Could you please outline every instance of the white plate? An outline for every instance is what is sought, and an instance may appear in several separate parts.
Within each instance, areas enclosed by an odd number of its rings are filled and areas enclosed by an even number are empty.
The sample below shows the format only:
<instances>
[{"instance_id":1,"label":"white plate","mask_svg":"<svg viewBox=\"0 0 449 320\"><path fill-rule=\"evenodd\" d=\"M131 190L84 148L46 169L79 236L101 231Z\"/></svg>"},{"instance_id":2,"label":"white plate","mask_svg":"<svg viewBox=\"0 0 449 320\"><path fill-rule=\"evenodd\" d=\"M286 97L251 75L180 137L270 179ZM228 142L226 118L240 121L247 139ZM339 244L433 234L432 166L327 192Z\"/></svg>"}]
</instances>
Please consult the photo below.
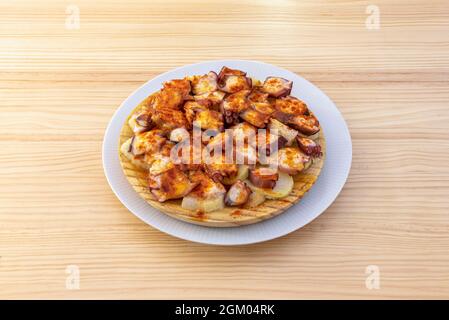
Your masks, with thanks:
<instances>
[{"instance_id":1,"label":"white plate","mask_svg":"<svg viewBox=\"0 0 449 320\"><path fill-rule=\"evenodd\" d=\"M220 245L238 245L254 243L270 240L285 235L302 227L317 217L330 206L341 190L348 176L352 158L352 147L350 135L344 119L332 101L319 89L303 78L289 71L262 62L239 60L219 60L206 62L184 66L160 75L144 84L127 98L115 113L108 126L105 134L103 146L103 164L106 177L112 189L121 202L134 214L148 224L164 232L179 238L201 243ZM316 183L301 201L280 215L266 221L247 226L228 228L216 228L199 226L180 221L158 211L152 207L136 193L125 177L119 161L118 150L118 142L121 129L127 117L137 104L150 94L160 89L163 82L171 79L182 78L188 75L203 74L211 70L218 72L224 65L229 67L246 71L248 75L257 79L263 80L268 76L279 76L293 81L292 95L305 101L318 118L323 129L326 140L326 156L324 166Z\"/></svg>"}]
</instances>

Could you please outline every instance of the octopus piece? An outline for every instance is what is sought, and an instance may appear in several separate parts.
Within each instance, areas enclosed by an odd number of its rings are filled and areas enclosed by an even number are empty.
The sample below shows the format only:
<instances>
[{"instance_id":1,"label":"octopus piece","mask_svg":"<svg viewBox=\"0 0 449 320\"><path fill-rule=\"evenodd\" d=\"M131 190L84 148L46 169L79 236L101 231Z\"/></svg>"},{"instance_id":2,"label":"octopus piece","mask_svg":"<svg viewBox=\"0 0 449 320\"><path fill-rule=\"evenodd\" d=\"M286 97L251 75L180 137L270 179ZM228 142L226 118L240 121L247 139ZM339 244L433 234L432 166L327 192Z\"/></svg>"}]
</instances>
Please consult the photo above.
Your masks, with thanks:
<instances>
[{"instance_id":1,"label":"octopus piece","mask_svg":"<svg viewBox=\"0 0 449 320\"><path fill-rule=\"evenodd\" d=\"M253 109L253 108L249 108L240 113L240 118L241 118L256 127L260 128L264 128L268 122L270 117L270 115L264 114Z\"/></svg>"},{"instance_id":2,"label":"octopus piece","mask_svg":"<svg viewBox=\"0 0 449 320\"><path fill-rule=\"evenodd\" d=\"M273 114L274 110L270 103L266 102L252 102L251 104L252 108L258 112L268 116L270 116Z\"/></svg>"},{"instance_id":3,"label":"octopus piece","mask_svg":"<svg viewBox=\"0 0 449 320\"><path fill-rule=\"evenodd\" d=\"M161 184L160 183L161 179L161 175L155 176L148 175L148 180L147 178L148 186L150 193L154 195L152 192L153 189L159 189Z\"/></svg>"},{"instance_id":4,"label":"octopus piece","mask_svg":"<svg viewBox=\"0 0 449 320\"><path fill-rule=\"evenodd\" d=\"M192 182L187 175L175 166L157 175L149 175L149 180L150 192L156 197L159 202L163 202L172 199L176 199L184 197L188 194L196 187L198 183Z\"/></svg>"},{"instance_id":5,"label":"octopus piece","mask_svg":"<svg viewBox=\"0 0 449 320\"><path fill-rule=\"evenodd\" d=\"M199 170L203 168L203 163L201 154L202 148L200 145L199 150L191 143L186 143L189 141L184 141L181 143L179 143L172 149L171 158L174 162L182 171Z\"/></svg>"},{"instance_id":6,"label":"octopus piece","mask_svg":"<svg viewBox=\"0 0 449 320\"><path fill-rule=\"evenodd\" d=\"M170 133L169 137L170 141L176 142L180 142L186 140L190 138L190 133L184 128L177 128L173 130Z\"/></svg>"},{"instance_id":7,"label":"octopus piece","mask_svg":"<svg viewBox=\"0 0 449 320\"><path fill-rule=\"evenodd\" d=\"M223 116L220 112L213 110L206 109L206 110L197 111L194 118L193 122L193 126L205 130L212 129L210 130L223 131L224 129Z\"/></svg>"},{"instance_id":8,"label":"octopus piece","mask_svg":"<svg viewBox=\"0 0 449 320\"><path fill-rule=\"evenodd\" d=\"M268 101L269 94L267 93L265 93L257 89L253 88L253 89L249 95L248 94L248 99L250 102L261 103L267 103Z\"/></svg>"},{"instance_id":9,"label":"octopus piece","mask_svg":"<svg viewBox=\"0 0 449 320\"><path fill-rule=\"evenodd\" d=\"M254 143L256 141L257 131L256 127L246 122L243 122L238 124L231 127L232 136L235 143L241 142L239 143L244 144L252 142Z\"/></svg>"},{"instance_id":10,"label":"octopus piece","mask_svg":"<svg viewBox=\"0 0 449 320\"><path fill-rule=\"evenodd\" d=\"M233 69L223 66L218 75L218 85L221 90L230 93L236 92L242 90L247 87L251 88L252 83L251 79L246 77L246 72L240 71L242 70Z\"/></svg>"},{"instance_id":11,"label":"octopus piece","mask_svg":"<svg viewBox=\"0 0 449 320\"><path fill-rule=\"evenodd\" d=\"M183 108L185 113L186 119L189 124L190 128L193 124L193 123L196 113L200 111L207 110L211 105L210 101L205 100L202 100L198 101L188 101L184 104Z\"/></svg>"},{"instance_id":12,"label":"octopus piece","mask_svg":"<svg viewBox=\"0 0 449 320\"><path fill-rule=\"evenodd\" d=\"M197 183L197 185L188 195L183 198L181 206L185 209L198 212L208 212L222 209L224 206L224 198L226 191L222 184L213 180L201 171L190 172L190 179L193 183Z\"/></svg>"},{"instance_id":13,"label":"octopus piece","mask_svg":"<svg viewBox=\"0 0 449 320\"><path fill-rule=\"evenodd\" d=\"M214 156L206 160L204 166L206 174L215 181L221 182L224 177L230 178L236 175L238 171L238 166L233 163L228 163L226 160L225 155L220 155Z\"/></svg>"},{"instance_id":14,"label":"octopus piece","mask_svg":"<svg viewBox=\"0 0 449 320\"><path fill-rule=\"evenodd\" d=\"M186 128L190 127L184 114L181 110L165 108L165 109L160 110L152 115L151 119L157 128L163 131L168 134L173 130L177 128Z\"/></svg>"},{"instance_id":15,"label":"octopus piece","mask_svg":"<svg viewBox=\"0 0 449 320\"><path fill-rule=\"evenodd\" d=\"M275 110L273 114L274 118L287 125L291 125L295 129L306 135L312 135L316 133L320 130L319 123L317 119L308 109L306 104L300 100L292 97L287 97L280 99L276 99L275 104Z\"/></svg>"},{"instance_id":16,"label":"octopus piece","mask_svg":"<svg viewBox=\"0 0 449 320\"><path fill-rule=\"evenodd\" d=\"M274 110L269 103L261 102L252 102L249 108L240 113L240 117L244 120L258 128L264 128L268 122Z\"/></svg>"},{"instance_id":17,"label":"octopus piece","mask_svg":"<svg viewBox=\"0 0 449 320\"><path fill-rule=\"evenodd\" d=\"M245 76L231 75L225 75L219 84L219 89L222 91L229 93L234 93L238 92L242 90L246 90L251 89L252 85L252 81L251 78Z\"/></svg>"},{"instance_id":18,"label":"octopus piece","mask_svg":"<svg viewBox=\"0 0 449 320\"><path fill-rule=\"evenodd\" d=\"M134 155L132 152L132 145L135 138L135 136L133 136L133 137L127 140L122 144L120 148L120 152L134 165L139 168L146 170L148 170L150 163L147 161L146 156L148 154Z\"/></svg>"},{"instance_id":19,"label":"octopus piece","mask_svg":"<svg viewBox=\"0 0 449 320\"><path fill-rule=\"evenodd\" d=\"M235 124L239 122L238 119L240 113L251 106L247 98L250 92L249 90L243 90L232 94L225 98L221 104L221 111L224 116L225 123L230 124Z\"/></svg>"},{"instance_id":20,"label":"octopus piece","mask_svg":"<svg viewBox=\"0 0 449 320\"><path fill-rule=\"evenodd\" d=\"M223 118L223 114L215 110L209 109L211 103L205 100L201 100L199 101L189 101L185 103L184 108L186 116L186 119L190 126L194 126L206 130L210 129L217 131L223 131L224 127Z\"/></svg>"},{"instance_id":21,"label":"octopus piece","mask_svg":"<svg viewBox=\"0 0 449 320\"><path fill-rule=\"evenodd\" d=\"M308 109L306 104L302 101L296 98L292 97L284 97L286 98L276 99L274 106L275 110L272 116L281 122L288 123L290 119L298 115L308 114Z\"/></svg>"},{"instance_id":22,"label":"octopus piece","mask_svg":"<svg viewBox=\"0 0 449 320\"><path fill-rule=\"evenodd\" d=\"M162 146L160 150L159 155L166 157L171 157L171 151L176 145L176 144L170 141L166 141Z\"/></svg>"},{"instance_id":23,"label":"octopus piece","mask_svg":"<svg viewBox=\"0 0 449 320\"><path fill-rule=\"evenodd\" d=\"M173 168L174 164L169 157L158 154L154 157L154 158L149 169L149 174L153 176L156 176L161 174Z\"/></svg>"},{"instance_id":24,"label":"octopus piece","mask_svg":"<svg viewBox=\"0 0 449 320\"><path fill-rule=\"evenodd\" d=\"M225 198L225 204L229 206L239 206L244 204L248 201L249 197L252 192L250 188L243 182L243 181L239 180L235 183L234 183L228 191Z\"/></svg>"},{"instance_id":25,"label":"octopus piece","mask_svg":"<svg viewBox=\"0 0 449 320\"><path fill-rule=\"evenodd\" d=\"M161 91L167 90L171 92L176 91L178 91L184 99L188 98L190 94L191 90L191 84L189 80L185 78L183 79L176 79L169 81L165 82L163 85L163 90Z\"/></svg>"},{"instance_id":26,"label":"octopus piece","mask_svg":"<svg viewBox=\"0 0 449 320\"><path fill-rule=\"evenodd\" d=\"M208 145L211 141L213 138L221 133L221 131L214 129L206 129L208 130L204 130L201 135L201 141L204 145Z\"/></svg>"},{"instance_id":27,"label":"octopus piece","mask_svg":"<svg viewBox=\"0 0 449 320\"><path fill-rule=\"evenodd\" d=\"M140 107L138 111L140 112L144 111L146 112L150 112L153 104L157 95L157 93L154 93L145 98L140 104L141 107Z\"/></svg>"},{"instance_id":28,"label":"octopus piece","mask_svg":"<svg viewBox=\"0 0 449 320\"><path fill-rule=\"evenodd\" d=\"M263 156L270 156L270 154L276 153L280 149L284 147L287 141L282 137L274 134L269 130L260 130L257 135L257 139L253 141L252 146L258 150L259 158L262 161L265 157Z\"/></svg>"},{"instance_id":29,"label":"octopus piece","mask_svg":"<svg viewBox=\"0 0 449 320\"><path fill-rule=\"evenodd\" d=\"M155 126L154 125L151 120L151 112L148 111L150 110L143 110L132 115L129 120L128 123L134 133L139 133L147 131L153 128Z\"/></svg>"},{"instance_id":30,"label":"octopus piece","mask_svg":"<svg viewBox=\"0 0 449 320\"><path fill-rule=\"evenodd\" d=\"M138 115L137 114L135 120L137 125L141 126L141 127L149 129L150 128L151 128L152 123L151 118L151 114L149 113L142 113Z\"/></svg>"},{"instance_id":31,"label":"octopus piece","mask_svg":"<svg viewBox=\"0 0 449 320\"><path fill-rule=\"evenodd\" d=\"M145 161L149 164L151 165L154 161L160 157L171 157L171 152L172 148L176 145L174 143L170 141L166 141L160 148L160 150L156 153L145 153Z\"/></svg>"},{"instance_id":32,"label":"octopus piece","mask_svg":"<svg viewBox=\"0 0 449 320\"><path fill-rule=\"evenodd\" d=\"M250 92L250 90L243 90L241 91L240 91L230 95L224 99L222 106L224 111L231 111L235 113L238 113L246 109L251 105L247 99L247 98Z\"/></svg>"},{"instance_id":33,"label":"octopus piece","mask_svg":"<svg viewBox=\"0 0 449 320\"><path fill-rule=\"evenodd\" d=\"M149 104L152 114L160 112L167 109L176 109L183 103L184 99L184 95L180 90L172 88L167 88L153 94L152 98Z\"/></svg>"},{"instance_id":34,"label":"octopus piece","mask_svg":"<svg viewBox=\"0 0 449 320\"><path fill-rule=\"evenodd\" d=\"M254 186L261 188L267 188L271 189L274 188L279 177L279 175L276 169L267 167L258 167L260 168L255 168L249 171L249 179Z\"/></svg>"},{"instance_id":35,"label":"octopus piece","mask_svg":"<svg viewBox=\"0 0 449 320\"><path fill-rule=\"evenodd\" d=\"M279 77L267 77L264 83L263 82L262 90L266 93L267 93L271 96L277 98L286 96L290 94L292 89L293 82Z\"/></svg>"},{"instance_id":36,"label":"octopus piece","mask_svg":"<svg viewBox=\"0 0 449 320\"><path fill-rule=\"evenodd\" d=\"M192 90L194 95L200 95L210 93L217 90L218 88L217 80L218 78L217 74L212 71L192 81Z\"/></svg>"},{"instance_id":37,"label":"octopus piece","mask_svg":"<svg viewBox=\"0 0 449 320\"><path fill-rule=\"evenodd\" d=\"M285 147L287 148L280 149L277 153L273 155L271 163L273 165L277 163L279 170L288 174L293 175L298 173L304 169L306 163L310 161L310 157L306 155L297 148L291 147Z\"/></svg>"},{"instance_id":38,"label":"octopus piece","mask_svg":"<svg viewBox=\"0 0 449 320\"><path fill-rule=\"evenodd\" d=\"M191 171L190 176L189 176L192 183L197 184L197 186L190 195L193 195L199 198L204 199L211 198L215 197L219 195L223 195L227 192L223 185L219 182L214 180L208 175L201 171Z\"/></svg>"},{"instance_id":39,"label":"octopus piece","mask_svg":"<svg viewBox=\"0 0 449 320\"><path fill-rule=\"evenodd\" d=\"M166 141L163 131L157 129L153 129L153 130L141 133L136 134L133 138L129 147L129 152L136 156L145 154L146 153L154 154L159 152Z\"/></svg>"},{"instance_id":40,"label":"octopus piece","mask_svg":"<svg viewBox=\"0 0 449 320\"><path fill-rule=\"evenodd\" d=\"M209 153L214 150L220 150L220 154L225 148L227 143L228 145L233 143L233 139L232 135L229 130L225 130L227 131L221 132L209 138L209 142L207 144L206 148Z\"/></svg>"},{"instance_id":41,"label":"octopus piece","mask_svg":"<svg viewBox=\"0 0 449 320\"><path fill-rule=\"evenodd\" d=\"M296 129L303 134L307 136L310 136L315 134L320 131L320 125L318 120L314 115L310 113L309 115L298 115L294 117L293 117L287 122L291 125Z\"/></svg>"},{"instance_id":42,"label":"octopus piece","mask_svg":"<svg viewBox=\"0 0 449 320\"><path fill-rule=\"evenodd\" d=\"M321 146L319 144L312 140L307 138L298 136L296 139L299 147L306 155L314 157L320 157L322 154L321 150Z\"/></svg>"},{"instance_id":43,"label":"octopus piece","mask_svg":"<svg viewBox=\"0 0 449 320\"><path fill-rule=\"evenodd\" d=\"M218 82L221 82L225 76L233 75L238 76L246 76L246 72L240 71L242 70L233 69L223 66L218 75Z\"/></svg>"},{"instance_id":44,"label":"octopus piece","mask_svg":"<svg viewBox=\"0 0 449 320\"><path fill-rule=\"evenodd\" d=\"M195 101L200 101L204 100L208 101L213 105L219 105L223 100L226 94L225 92L219 91L212 91L214 92L209 92L198 95L196 95L193 97Z\"/></svg>"},{"instance_id":45,"label":"octopus piece","mask_svg":"<svg viewBox=\"0 0 449 320\"><path fill-rule=\"evenodd\" d=\"M161 157L169 158L171 155L171 149L174 145L172 142L168 141L162 144L158 152L154 153L150 152L147 152L143 154L135 155L132 152L132 146L135 135L127 141L131 141L129 143L127 142L123 145L121 150L124 155L136 166L146 170L149 170L153 164L155 160ZM124 151L125 145L127 145L127 149L128 150Z\"/></svg>"}]
</instances>

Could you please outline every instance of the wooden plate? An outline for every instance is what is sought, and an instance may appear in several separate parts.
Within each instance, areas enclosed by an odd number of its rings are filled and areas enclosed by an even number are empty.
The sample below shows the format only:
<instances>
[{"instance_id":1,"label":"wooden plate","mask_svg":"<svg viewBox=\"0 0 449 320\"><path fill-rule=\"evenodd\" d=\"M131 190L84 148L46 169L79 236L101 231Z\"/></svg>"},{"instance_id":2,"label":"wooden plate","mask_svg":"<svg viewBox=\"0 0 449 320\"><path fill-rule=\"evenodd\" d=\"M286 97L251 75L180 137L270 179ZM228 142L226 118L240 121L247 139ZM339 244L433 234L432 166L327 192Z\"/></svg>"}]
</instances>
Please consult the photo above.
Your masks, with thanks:
<instances>
[{"instance_id":1,"label":"wooden plate","mask_svg":"<svg viewBox=\"0 0 449 320\"><path fill-rule=\"evenodd\" d=\"M300 200L316 181L321 171L324 162L326 151L325 138L321 129L318 141L321 147L323 154L321 158L314 159L313 164L306 170L293 177L294 179L294 188L290 195L284 198L275 200L267 200L262 204L254 208L226 207L223 209L206 213L198 213L182 208L181 203L182 199L174 200L170 200L162 203L156 200L149 190L147 179L147 172L135 166L119 151L120 162L127 179L137 193L152 206L162 212L174 218L195 224L216 227L234 227L256 223L273 217L280 214ZM119 147L127 140L132 137L134 133L129 126L127 118L120 132Z\"/></svg>"}]
</instances>

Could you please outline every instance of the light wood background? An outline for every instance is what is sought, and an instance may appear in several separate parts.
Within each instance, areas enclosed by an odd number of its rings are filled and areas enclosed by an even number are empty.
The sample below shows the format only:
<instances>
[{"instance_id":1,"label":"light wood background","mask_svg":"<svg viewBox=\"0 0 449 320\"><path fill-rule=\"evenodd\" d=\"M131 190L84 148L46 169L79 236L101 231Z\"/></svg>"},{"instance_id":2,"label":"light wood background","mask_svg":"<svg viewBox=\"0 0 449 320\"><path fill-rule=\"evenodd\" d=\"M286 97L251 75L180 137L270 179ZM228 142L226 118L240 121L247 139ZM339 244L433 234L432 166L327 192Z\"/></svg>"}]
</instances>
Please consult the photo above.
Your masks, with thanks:
<instances>
[{"instance_id":1,"label":"light wood background","mask_svg":"<svg viewBox=\"0 0 449 320\"><path fill-rule=\"evenodd\" d=\"M3 0L0 8L0 298L427 298L449 298L449 7L446 0L346 1L237 1L111 0L33 1ZM260 60L290 69L318 85L336 102L347 121L353 138L353 166L346 186L334 204L311 224L285 237L265 243L240 247L218 247L191 243L168 236L143 223L125 209L112 193L104 177L101 161L101 145L106 125L119 104L136 88L159 73L189 63L222 58L236 58ZM80 290L66 290L67 265L78 265L81 275ZM380 9L380 30L366 29L367 8L371 3ZM80 12L80 29L66 28L68 4L78 5ZM380 269L380 288L369 290L365 284L369 264Z\"/></svg>"}]
</instances>

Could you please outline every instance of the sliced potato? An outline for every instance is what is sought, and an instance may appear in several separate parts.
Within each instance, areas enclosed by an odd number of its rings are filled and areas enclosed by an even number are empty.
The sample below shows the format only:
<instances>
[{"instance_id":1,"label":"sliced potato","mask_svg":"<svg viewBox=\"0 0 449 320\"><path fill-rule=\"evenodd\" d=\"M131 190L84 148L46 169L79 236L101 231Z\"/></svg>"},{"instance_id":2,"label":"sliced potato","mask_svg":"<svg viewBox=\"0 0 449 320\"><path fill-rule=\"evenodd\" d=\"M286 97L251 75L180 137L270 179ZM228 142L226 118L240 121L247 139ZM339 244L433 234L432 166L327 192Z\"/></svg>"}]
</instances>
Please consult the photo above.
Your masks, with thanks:
<instances>
[{"instance_id":1,"label":"sliced potato","mask_svg":"<svg viewBox=\"0 0 449 320\"><path fill-rule=\"evenodd\" d=\"M219 210L224 208L224 194L219 194L216 198L206 199L201 199L197 197L192 195L188 195L183 198L181 206L185 209L193 211L208 212Z\"/></svg>"},{"instance_id":2,"label":"sliced potato","mask_svg":"<svg viewBox=\"0 0 449 320\"><path fill-rule=\"evenodd\" d=\"M131 138L124 142L120 148L120 152L134 165L142 169L149 169L149 164L145 161L145 157L143 155L141 156L135 156L129 151L131 147L132 138Z\"/></svg>"},{"instance_id":3,"label":"sliced potato","mask_svg":"<svg viewBox=\"0 0 449 320\"><path fill-rule=\"evenodd\" d=\"M258 191L252 190L253 191L250 195L248 201L245 206L251 208L257 207L265 201L265 197L264 194Z\"/></svg>"},{"instance_id":4,"label":"sliced potato","mask_svg":"<svg viewBox=\"0 0 449 320\"><path fill-rule=\"evenodd\" d=\"M289 95L292 89L293 82L280 77L267 77L264 83L263 84L262 90L267 93L271 96L276 98L283 97Z\"/></svg>"},{"instance_id":5,"label":"sliced potato","mask_svg":"<svg viewBox=\"0 0 449 320\"><path fill-rule=\"evenodd\" d=\"M254 191L261 192L265 197L269 199L273 199L282 198L288 196L292 190L294 185L294 181L291 176L283 172L279 172L279 178L276 183L273 189L263 188L259 188L255 186L248 179L244 182Z\"/></svg>"},{"instance_id":6,"label":"sliced potato","mask_svg":"<svg viewBox=\"0 0 449 320\"><path fill-rule=\"evenodd\" d=\"M230 185L234 184L238 180L243 180L247 179L249 171L249 167L246 165L239 165L237 175L233 177L229 178L230 177L224 177L222 181L222 183L226 185Z\"/></svg>"}]
</instances>

